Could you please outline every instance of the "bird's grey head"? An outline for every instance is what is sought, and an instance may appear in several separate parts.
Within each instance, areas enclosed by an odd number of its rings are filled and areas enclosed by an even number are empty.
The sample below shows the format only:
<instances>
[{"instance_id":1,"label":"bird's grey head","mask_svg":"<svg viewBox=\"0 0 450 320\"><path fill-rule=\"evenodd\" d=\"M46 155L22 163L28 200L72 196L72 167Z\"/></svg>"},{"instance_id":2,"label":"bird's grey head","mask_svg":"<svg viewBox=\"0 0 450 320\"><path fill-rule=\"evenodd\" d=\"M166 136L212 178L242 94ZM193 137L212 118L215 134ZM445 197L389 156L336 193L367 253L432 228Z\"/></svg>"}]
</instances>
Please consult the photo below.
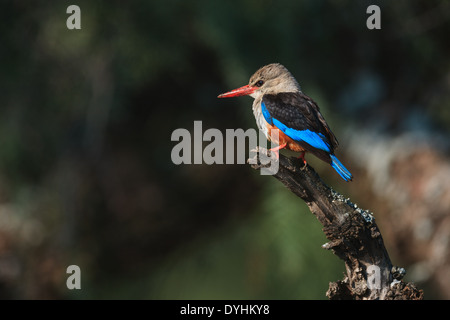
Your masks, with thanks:
<instances>
[{"instance_id":1,"label":"bird's grey head","mask_svg":"<svg viewBox=\"0 0 450 320\"><path fill-rule=\"evenodd\" d=\"M282 65L278 63L273 63L262 67L253 74L250 79L249 84L250 87L258 87L252 94L250 94L253 98L257 99L265 94L275 94L283 92L301 92L301 88L296 80L288 70Z\"/></svg>"}]
</instances>

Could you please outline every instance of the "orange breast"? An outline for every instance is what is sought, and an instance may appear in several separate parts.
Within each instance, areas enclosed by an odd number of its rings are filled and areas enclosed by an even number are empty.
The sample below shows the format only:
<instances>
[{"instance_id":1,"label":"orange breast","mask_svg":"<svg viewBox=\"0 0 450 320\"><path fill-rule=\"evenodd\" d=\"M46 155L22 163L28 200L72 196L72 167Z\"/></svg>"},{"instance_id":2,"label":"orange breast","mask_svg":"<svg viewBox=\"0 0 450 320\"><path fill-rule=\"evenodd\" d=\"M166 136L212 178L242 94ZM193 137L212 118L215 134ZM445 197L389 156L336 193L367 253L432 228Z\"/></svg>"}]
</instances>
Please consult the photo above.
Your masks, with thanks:
<instances>
[{"instance_id":1,"label":"orange breast","mask_svg":"<svg viewBox=\"0 0 450 320\"><path fill-rule=\"evenodd\" d=\"M279 145L285 144L286 142L286 148L295 152L302 152L306 150L300 146L297 142L292 139L279 129L275 126L268 124L267 123L267 127L269 136L271 136L272 129L278 131L278 140L274 139L274 142L278 144Z\"/></svg>"}]
</instances>

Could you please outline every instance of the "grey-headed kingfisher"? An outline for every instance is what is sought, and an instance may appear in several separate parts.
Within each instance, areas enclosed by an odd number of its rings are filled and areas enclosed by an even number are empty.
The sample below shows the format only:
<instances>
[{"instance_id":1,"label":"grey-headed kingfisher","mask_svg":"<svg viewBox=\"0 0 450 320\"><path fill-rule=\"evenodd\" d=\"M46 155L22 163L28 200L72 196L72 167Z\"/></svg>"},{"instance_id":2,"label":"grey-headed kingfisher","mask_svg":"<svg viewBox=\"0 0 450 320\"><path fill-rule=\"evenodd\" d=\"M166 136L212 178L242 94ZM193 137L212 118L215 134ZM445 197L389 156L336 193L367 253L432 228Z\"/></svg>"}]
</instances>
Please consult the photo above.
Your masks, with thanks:
<instances>
[{"instance_id":1,"label":"grey-headed kingfisher","mask_svg":"<svg viewBox=\"0 0 450 320\"><path fill-rule=\"evenodd\" d=\"M280 145L272 150L277 151L284 148L301 153L300 157L306 163L304 159L304 153L309 152L331 165L346 182L352 180L352 175L334 155L334 150L338 147L338 142L322 115L318 106L312 99L303 93L297 81L283 65L276 63L265 66L256 71L250 79L249 84L218 96L220 98L248 95L254 98L253 111L258 127L265 135L267 139L271 141L271 130L278 130L278 141L273 141Z\"/></svg>"}]
</instances>

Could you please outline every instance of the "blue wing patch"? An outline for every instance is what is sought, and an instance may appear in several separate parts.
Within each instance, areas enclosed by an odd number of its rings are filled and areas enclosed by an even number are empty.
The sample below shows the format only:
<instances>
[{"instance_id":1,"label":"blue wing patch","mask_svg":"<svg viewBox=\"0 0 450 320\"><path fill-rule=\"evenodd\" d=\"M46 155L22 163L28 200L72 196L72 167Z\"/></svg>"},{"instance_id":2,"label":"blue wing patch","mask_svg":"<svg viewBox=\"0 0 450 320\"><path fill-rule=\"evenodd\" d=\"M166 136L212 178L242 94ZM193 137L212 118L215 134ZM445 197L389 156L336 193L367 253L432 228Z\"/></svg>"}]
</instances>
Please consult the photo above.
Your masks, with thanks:
<instances>
[{"instance_id":1,"label":"blue wing patch","mask_svg":"<svg viewBox=\"0 0 450 320\"><path fill-rule=\"evenodd\" d=\"M298 130L290 128L278 120L272 117L263 102L261 102L261 108L263 116L266 122L271 125L275 126L292 139L296 141L303 141L307 143L313 147L327 152L330 156L331 161L331 165L346 182L352 180L352 174L348 171L331 151L331 147L325 136L321 133L317 133L312 131L308 129L302 130Z\"/></svg>"},{"instance_id":2,"label":"blue wing patch","mask_svg":"<svg viewBox=\"0 0 450 320\"><path fill-rule=\"evenodd\" d=\"M298 130L290 128L271 116L264 103L265 102L261 102L261 108L265 121L271 125L274 125L281 130L281 131L294 140L299 141L303 141L315 148L328 152L332 151L331 150L329 143L325 141L326 139L324 135L320 133L313 132L308 129L304 130Z\"/></svg>"},{"instance_id":3,"label":"blue wing patch","mask_svg":"<svg viewBox=\"0 0 450 320\"><path fill-rule=\"evenodd\" d=\"M264 103L262 101L261 103L261 107L262 113L267 123L270 123L268 124L273 125L272 117L271 116Z\"/></svg>"},{"instance_id":4,"label":"blue wing patch","mask_svg":"<svg viewBox=\"0 0 450 320\"><path fill-rule=\"evenodd\" d=\"M298 130L289 128L285 125L276 119L272 118L273 124L286 134L288 136L294 140L299 141L303 141L307 143L313 147L327 152L331 152L330 145L323 139L326 139L324 135L320 133L313 132L308 129L304 130Z\"/></svg>"}]
</instances>

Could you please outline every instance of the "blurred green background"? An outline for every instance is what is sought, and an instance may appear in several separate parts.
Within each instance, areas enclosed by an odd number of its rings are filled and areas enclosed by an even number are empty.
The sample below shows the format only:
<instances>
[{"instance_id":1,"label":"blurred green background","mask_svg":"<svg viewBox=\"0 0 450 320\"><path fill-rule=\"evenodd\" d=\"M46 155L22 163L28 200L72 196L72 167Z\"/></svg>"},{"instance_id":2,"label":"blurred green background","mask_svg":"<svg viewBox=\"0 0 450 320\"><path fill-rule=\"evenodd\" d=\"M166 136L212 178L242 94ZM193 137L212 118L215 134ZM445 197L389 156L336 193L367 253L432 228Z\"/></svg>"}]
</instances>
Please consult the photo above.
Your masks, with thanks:
<instances>
[{"instance_id":1,"label":"blurred green background","mask_svg":"<svg viewBox=\"0 0 450 320\"><path fill-rule=\"evenodd\" d=\"M247 165L173 165L171 133L179 127L192 131L194 121L201 120L204 128L256 128L249 97L219 100L218 94L246 84L255 70L268 63L279 62L286 66L298 80L304 92L315 100L342 145L336 154L355 176L353 183L346 183L327 165L307 155L307 160L330 186L375 214L393 263L408 268L407 280L417 282L428 298L450 299L450 220L449 153L450 97L450 1L358 1L340 0L288 1L279 0L171 1L2 1L0 13L0 109L0 299L324 299L329 282L343 279L344 263L320 246L326 242L319 223L303 202L270 176L262 176ZM75 264L81 268L82 290L66 289L66 267ZM381 30L368 30L366 8L373 3L381 7ZM66 8L73 3L81 8L81 30L68 30Z\"/></svg>"}]
</instances>

